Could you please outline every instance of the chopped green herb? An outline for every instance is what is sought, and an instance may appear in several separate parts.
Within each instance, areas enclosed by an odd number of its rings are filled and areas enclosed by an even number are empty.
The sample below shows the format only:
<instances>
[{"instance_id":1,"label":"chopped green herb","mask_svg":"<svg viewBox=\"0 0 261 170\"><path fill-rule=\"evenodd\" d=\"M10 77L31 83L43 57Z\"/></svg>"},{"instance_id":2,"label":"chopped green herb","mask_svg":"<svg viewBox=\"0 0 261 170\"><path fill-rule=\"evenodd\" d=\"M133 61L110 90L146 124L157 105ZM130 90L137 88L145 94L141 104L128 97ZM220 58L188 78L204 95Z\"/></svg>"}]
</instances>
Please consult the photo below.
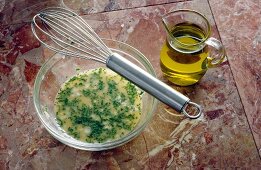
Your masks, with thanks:
<instances>
[{"instance_id":1,"label":"chopped green herb","mask_svg":"<svg viewBox=\"0 0 261 170\"><path fill-rule=\"evenodd\" d=\"M137 90L134 84L133 84L129 82L128 81L126 88L129 99L132 105L133 103L134 105L135 99L137 96Z\"/></svg>"},{"instance_id":2,"label":"chopped green herb","mask_svg":"<svg viewBox=\"0 0 261 170\"><path fill-rule=\"evenodd\" d=\"M109 80L108 83L108 90L109 94L114 94L113 91L114 93L117 89L116 85L117 87L117 85L115 81L113 80Z\"/></svg>"},{"instance_id":3,"label":"chopped green herb","mask_svg":"<svg viewBox=\"0 0 261 170\"><path fill-rule=\"evenodd\" d=\"M99 80L98 87L99 90L103 90L104 86L104 84L102 80Z\"/></svg>"},{"instance_id":4,"label":"chopped green herb","mask_svg":"<svg viewBox=\"0 0 261 170\"><path fill-rule=\"evenodd\" d=\"M141 114L141 99L142 91L139 91L137 87L125 79L109 70L104 68L98 68L84 73L80 73L68 80L62 87L57 95L55 103L55 111L57 118L57 123L68 132L68 134L77 139L92 143L95 142L104 142L110 140L114 140L128 133L136 126Z\"/></svg>"},{"instance_id":5,"label":"chopped green herb","mask_svg":"<svg viewBox=\"0 0 261 170\"><path fill-rule=\"evenodd\" d=\"M82 90L83 95L86 97L90 96L91 94L91 90L87 89L86 90Z\"/></svg>"}]
</instances>

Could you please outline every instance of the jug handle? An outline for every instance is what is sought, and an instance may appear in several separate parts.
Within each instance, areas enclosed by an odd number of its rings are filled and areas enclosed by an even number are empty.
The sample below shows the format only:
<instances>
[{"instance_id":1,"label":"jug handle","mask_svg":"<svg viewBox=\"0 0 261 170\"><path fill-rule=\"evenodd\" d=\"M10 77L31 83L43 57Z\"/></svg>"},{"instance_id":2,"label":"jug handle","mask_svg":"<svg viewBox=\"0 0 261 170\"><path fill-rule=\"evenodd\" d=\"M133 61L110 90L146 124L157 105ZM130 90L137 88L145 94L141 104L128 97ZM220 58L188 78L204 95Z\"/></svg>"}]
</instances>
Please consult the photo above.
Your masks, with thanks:
<instances>
[{"instance_id":1,"label":"jug handle","mask_svg":"<svg viewBox=\"0 0 261 170\"><path fill-rule=\"evenodd\" d=\"M208 57L208 63L210 68L213 67L215 67L221 63L222 63L226 55L225 49L221 42L218 40L212 37L207 40L206 41L205 43L210 46L214 48L216 52L216 54L212 54L212 55Z\"/></svg>"}]
</instances>

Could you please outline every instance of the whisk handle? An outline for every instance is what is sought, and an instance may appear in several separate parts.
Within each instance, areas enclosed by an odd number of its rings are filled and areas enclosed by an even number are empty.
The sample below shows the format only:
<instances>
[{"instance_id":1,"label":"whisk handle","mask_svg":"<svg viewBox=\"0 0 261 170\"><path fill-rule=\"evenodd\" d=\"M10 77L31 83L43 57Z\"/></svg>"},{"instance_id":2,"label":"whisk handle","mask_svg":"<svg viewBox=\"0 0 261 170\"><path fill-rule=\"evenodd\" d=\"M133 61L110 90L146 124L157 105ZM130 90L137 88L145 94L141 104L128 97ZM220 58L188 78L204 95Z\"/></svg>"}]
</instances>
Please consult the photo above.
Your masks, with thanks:
<instances>
[{"instance_id":1,"label":"whisk handle","mask_svg":"<svg viewBox=\"0 0 261 170\"><path fill-rule=\"evenodd\" d=\"M201 107L195 103L189 101L191 100L185 96L164 83L142 69L128 60L116 53L113 53L113 55L109 56L106 63L107 67L111 69L121 75L135 84L159 100L168 105L177 111L181 113L184 113L187 117L192 118L197 118L201 115L202 111ZM197 108L197 113L192 115L186 112L186 108L189 104Z\"/></svg>"}]
</instances>

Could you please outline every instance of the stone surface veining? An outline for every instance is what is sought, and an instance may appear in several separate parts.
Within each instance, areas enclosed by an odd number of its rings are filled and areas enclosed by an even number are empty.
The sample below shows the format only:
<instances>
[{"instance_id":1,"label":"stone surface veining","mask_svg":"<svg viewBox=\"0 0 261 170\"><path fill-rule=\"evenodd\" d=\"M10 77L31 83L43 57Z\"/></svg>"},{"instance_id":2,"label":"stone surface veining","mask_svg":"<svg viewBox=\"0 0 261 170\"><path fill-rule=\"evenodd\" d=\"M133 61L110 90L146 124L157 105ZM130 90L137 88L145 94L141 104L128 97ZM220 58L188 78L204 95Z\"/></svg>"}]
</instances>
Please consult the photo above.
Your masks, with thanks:
<instances>
[{"instance_id":1,"label":"stone surface veining","mask_svg":"<svg viewBox=\"0 0 261 170\"><path fill-rule=\"evenodd\" d=\"M249 0L251 1L225 1L218 3L215 1L210 1L210 3L213 7L213 11L217 22L217 26L224 44L227 48L227 53L229 58L229 62L235 79L244 108L258 148L261 156L261 7L260 9L261 3L260 1ZM229 14L226 12L230 11Z\"/></svg>"}]
</instances>

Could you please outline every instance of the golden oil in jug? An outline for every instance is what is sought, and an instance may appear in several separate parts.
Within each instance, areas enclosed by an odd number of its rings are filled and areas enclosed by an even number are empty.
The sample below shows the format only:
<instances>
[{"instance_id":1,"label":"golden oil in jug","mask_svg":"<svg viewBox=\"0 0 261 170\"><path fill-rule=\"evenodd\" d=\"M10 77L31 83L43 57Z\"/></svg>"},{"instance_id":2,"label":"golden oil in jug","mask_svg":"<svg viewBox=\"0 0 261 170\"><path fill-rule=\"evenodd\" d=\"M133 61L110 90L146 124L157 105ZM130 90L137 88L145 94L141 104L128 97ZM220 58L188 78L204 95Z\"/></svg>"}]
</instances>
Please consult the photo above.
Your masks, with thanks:
<instances>
[{"instance_id":1,"label":"golden oil in jug","mask_svg":"<svg viewBox=\"0 0 261 170\"><path fill-rule=\"evenodd\" d=\"M163 73L168 79L170 81L177 85L184 86L194 84L200 80L207 70L208 63L207 58L209 54L207 46L203 45L199 45L207 36L201 28L195 24L185 22L175 25L169 32L169 36L168 40L163 46L160 53L160 61L161 69Z\"/></svg>"}]
</instances>

